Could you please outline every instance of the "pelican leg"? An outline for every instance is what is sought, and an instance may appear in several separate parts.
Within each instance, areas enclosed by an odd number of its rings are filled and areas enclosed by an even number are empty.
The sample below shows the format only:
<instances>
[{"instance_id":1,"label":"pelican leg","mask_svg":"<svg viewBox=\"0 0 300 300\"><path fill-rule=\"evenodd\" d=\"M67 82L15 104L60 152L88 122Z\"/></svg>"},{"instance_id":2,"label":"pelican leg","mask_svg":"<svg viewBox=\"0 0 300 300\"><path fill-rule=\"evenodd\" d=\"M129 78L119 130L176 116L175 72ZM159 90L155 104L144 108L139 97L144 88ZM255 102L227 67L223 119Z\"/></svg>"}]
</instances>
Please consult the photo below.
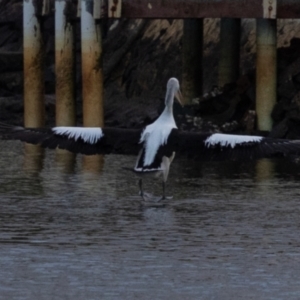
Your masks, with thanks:
<instances>
[{"instance_id":1,"label":"pelican leg","mask_svg":"<svg viewBox=\"0 0 300 300\"><path fill-rule=\"evenodd\" d=\"M164 170L163 173L163 184L162 182L163 193L162 198L159 200L171 199L174 197L172 196L166 196L166 184L169 172L170 166L175 156L175 152L173 152L171 157L168 157L164 156L162 160L162 166Z\"/></svg>"},{"instance_id":2,"label":"pelican leg","mask_svg":"<svg viewBox=\"0 0 300 300\"><path fill-rule=\"evenodd\" d=\"M174 197L172 196L166 196L166 183L164 180L162 183L163 194L161 198L159 199L162 200L171 199Z\"/></svg>"},{"instance_id":3,"label":"pelican leg","mask_svg":"<svg viewBox=\"0 0 300 300\"><path fill-rule=\"evenodd\" d=\"M152 198L154 197L150 194L146 192L144 192L142 183L142 179L140 178L138 183L139 185L139 194L142 198L145 201L149 201L153 200L158 201L162 199L157 200L156 198Z\"/></svg>"},{"instance_id":4,"label":"pelican leg","mask_svg":"<svg viewBox=\"0 0 300 300\"><path fill-rule=\"evenodd\" d=\"M165 195L166 186L165 188L166 184L164 180L162 183L163 192L162 199L162 200L166 199L166 193Z\"/></svg>"},{"instance_id":5,"label":"pelican leg","mask_svg":"<svg viewBox=\"0 0 300 300\"><path fill-rule=\"evenodd\" d=\"M142 183L142 178L140 178L138 183L139 185L139 194L143 199L144 200L145 200L144 195L144 193Z\"/></svg>"}]
</instances>

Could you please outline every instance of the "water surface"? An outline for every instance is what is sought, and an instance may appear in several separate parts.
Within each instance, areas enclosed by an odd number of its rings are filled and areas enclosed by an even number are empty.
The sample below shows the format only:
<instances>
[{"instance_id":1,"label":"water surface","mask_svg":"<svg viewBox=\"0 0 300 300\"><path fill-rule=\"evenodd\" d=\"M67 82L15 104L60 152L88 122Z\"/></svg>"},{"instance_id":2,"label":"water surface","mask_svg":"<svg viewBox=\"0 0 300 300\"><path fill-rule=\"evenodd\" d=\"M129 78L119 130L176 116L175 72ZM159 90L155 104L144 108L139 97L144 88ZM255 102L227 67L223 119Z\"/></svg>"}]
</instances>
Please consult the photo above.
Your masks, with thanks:
<instances>
[{"instance_id":1,"label":"water surface","mask_svg":"<svg viewBox=\"0 0 300 300\"><path fill-rule=\"evenodd\" d=\"M258 162L238 163L201 163L179 158L175 160L172 166L168 183L168 192L175 198L157 203L144 203L138 195L137 178L121 166L133 166L135 158L130 156L110 155L87 161L83 156L70 156L51 150L35 154L16 141L0 141L0 169L0 299L204 299L300 299L300 236L300 191L299 187L300 167L287 160L262 160ZM145 189L157 195L161 193L160 181L145 178Z\"/></svg>"}]
</instances>

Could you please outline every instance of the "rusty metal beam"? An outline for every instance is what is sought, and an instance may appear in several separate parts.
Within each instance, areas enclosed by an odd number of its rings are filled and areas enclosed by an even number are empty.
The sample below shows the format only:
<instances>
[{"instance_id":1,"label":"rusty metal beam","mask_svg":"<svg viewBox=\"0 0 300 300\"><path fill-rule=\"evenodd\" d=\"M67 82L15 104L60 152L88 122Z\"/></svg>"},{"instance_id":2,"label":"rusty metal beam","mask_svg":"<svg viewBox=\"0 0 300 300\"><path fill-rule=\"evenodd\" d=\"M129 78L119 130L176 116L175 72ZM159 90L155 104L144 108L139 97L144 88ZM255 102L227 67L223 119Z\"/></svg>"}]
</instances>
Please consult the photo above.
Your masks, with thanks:
<instances>
[{"instance_id":1,"label":"rusty metal beam","mask_svg":"<svg viewBox=\"0 0 300 300\"><path fill-rule=\"evenodd\" d=\"M122 8L121 17L132 18L215 18L221 18L225 17L230 18L274 18L274 14L278 18L299 18L300 12L300 1L296 0L212 0L150 0L146 1L138 0L122 0ZM121 0L114 0L117 2L121 2ZM272 6L272 10L268 9Z\"/></svg>"},{"instance_id":2,"label":"rusty metal beam","mask_svg":"<svg viewBox=\"0 0 300 300\"><path fill-rule=\"evenodd\" d=\"M221 19L220 40L220 53L218 69L218 85L221 87L228 83L231 83L236 81L238 77L239 73L240 47L240 31L241 19L224 18Z\"/></svg>"},{"instance_id":3,"label":"rusty metal beam","mask_svg":"<svg viewBox=\"0 0 300 300\"><path fill-rule=\"evenodd\" d=\"M24 59L24 123L26 127L39 127L44 126L45 118L44 91L44 51L41 30L41 25L37 14L39 9L36 6L36 1L32 0L23 0L23 23L24 37L23 41Z\"/></svg>"},{"instance_id":4,"label":"rusty metal beam","mask_svg":"<svg viewBox=\"0 0 300 300\"><path fill-rule=\"evenodd\" d=\"M81 0L81 40L82 62L82 73L83 95L83 125L92 127L97 126L103 127L104 123L103 102L103 80L102 57L102 40L100 23L95 21L93 17L93 10L94 4L92 0ZM98 2L100 0L93 0Z\"/></svg>"},{"instance_id":5,"label":"rusty metal beam","mask_svg":"<svg viewBox=\"0 0 300 300\"><path fill-rule=\"evenodd\" d=\"M74 36L74 28L72 23L68 20L67 15L70 14L71 4L71 0L55 0L55 60L56 82L56 126L71 126L75 125L76 112L75 105L75 69Z\"/></svg>"},{"instance_id":6,"label":"rusty metal beam","mask_svg":"<svg viewBox=\"0 0 300 300\"><path fill-rule=\"evenodd\" d=\"M268 131L272 129L272 122L271 113L276 101L277 93L276 95L277 72L277 40L276 36L277 32L276 24L276 20L268 19L257 19L257 58L256 65L256 106L258 129Z\"/></svg>"},{"instance_id":7,"label":"rusty metal beam","mask_svg":"<svg viewBox=\"0 0 300 300\"><path fill-rule=\"evenodd\" d=\"M187 104L191 103L193 99L202 95L202 69L203 47L203 19L191 19L187 20L184 20L182 47L182 60L183 64L182 69L183 76L182 83L182 88L184 100L184 103Z\"/></svg>"}]
</instances>

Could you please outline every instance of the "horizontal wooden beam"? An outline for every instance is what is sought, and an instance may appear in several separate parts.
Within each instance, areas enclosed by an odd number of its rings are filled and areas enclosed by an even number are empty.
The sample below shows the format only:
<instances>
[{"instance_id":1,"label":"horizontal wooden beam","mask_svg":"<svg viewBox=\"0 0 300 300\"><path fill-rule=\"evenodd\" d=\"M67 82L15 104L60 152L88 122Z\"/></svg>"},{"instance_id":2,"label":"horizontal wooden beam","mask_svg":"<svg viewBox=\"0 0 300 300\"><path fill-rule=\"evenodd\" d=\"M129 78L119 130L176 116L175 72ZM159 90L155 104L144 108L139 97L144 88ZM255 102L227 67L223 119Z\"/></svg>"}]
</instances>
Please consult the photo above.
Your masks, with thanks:
<instances>
[{"instance_id":1,"label":"horizontal wooden beam","mask_svg":"<svg viewBox=\"0 0 300 300\"><path fill-rule=\"evenodd\" d=\"M226 17L233 18L259 18L268 17L266 14L266 9L272 11L272 7L278 11L276 13L272 12L269 17L272 18L300 18L300 1L290 0L273 0L269 1L259 0L179 0L150 0L146 1L142 0L122 0L122 12L121 17L132 18L176 18L180 19L185 18L222 18Z\"/></svg>"}]
</instances>

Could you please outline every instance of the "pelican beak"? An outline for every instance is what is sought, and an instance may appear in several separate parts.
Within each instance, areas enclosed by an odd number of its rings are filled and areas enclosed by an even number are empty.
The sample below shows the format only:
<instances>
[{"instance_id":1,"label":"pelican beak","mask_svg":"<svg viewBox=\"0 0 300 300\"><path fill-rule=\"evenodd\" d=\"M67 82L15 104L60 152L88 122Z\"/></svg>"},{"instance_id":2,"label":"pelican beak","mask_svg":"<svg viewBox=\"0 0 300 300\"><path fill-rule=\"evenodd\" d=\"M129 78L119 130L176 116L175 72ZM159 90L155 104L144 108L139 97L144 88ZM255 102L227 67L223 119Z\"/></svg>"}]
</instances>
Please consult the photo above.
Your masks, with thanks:
<instances>
[{"instance_id":1,"label":"pelican beak","mask_svg":"<svg viewBox=\"0 0 300 300\"><path fill-rule=\"evenodd\" d=\"M179 90L175 93L175 97L181 105L183 107L184 106L183 102L183 98L182 94L180 90Z\"/></svg>"}]
</instances>

